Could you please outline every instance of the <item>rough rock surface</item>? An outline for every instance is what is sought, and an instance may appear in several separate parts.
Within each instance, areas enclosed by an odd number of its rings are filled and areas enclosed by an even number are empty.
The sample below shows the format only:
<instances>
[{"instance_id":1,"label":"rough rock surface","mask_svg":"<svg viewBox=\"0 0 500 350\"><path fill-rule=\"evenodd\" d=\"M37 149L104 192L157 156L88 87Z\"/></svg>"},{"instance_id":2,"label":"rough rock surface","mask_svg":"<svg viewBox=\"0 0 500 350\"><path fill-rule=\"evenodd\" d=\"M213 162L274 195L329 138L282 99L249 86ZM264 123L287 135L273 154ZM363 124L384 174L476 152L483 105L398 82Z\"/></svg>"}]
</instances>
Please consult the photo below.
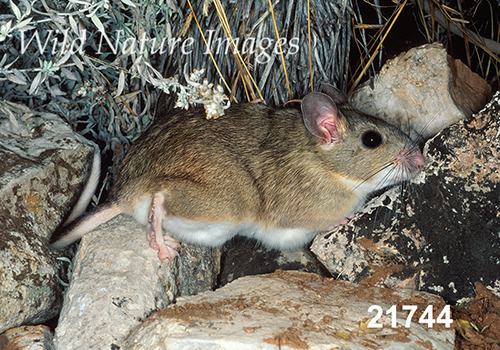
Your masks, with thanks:
<instances>
[{"instance_id":1,"label":"rough rock surface","mask_svg":"<svg viewBox=\"0 0 500 350\"><path fill-rule=\"evenodd\" d=\"M393 188L371 202L362 213L345 226L318 236L312 245L312 249L333 275L347 280L372 284L408 287L440 294L450 303L474 296L474 282L479 281L496 294L500 295L500 128L500 96L498 92L492 101L476 116L448 127L426 144L425 153L427 164L421 175L401 192L401 188Z\"/></svg>"},{"instance_id":2,"label":"rough rock surface","mask_svg":"<svg viewBox=\"0 0 500 350\"><path fill-rule=\"evenodd\" d=\"M440 44L428 44L410 50L387 62L376 77L359 88L352 97L352 105L366 113L378 116L399 127L417 141L420 135L425 139L434 136L442 129L479 111L491 98L491 88L486 81L472 71L459 60L452 59Z\"/></svg>"},{"instance_id":3,"label":"rough rock surface","mask_svg":"<svg viewBox=\"0 0 500 350\"><path fill-rule=\"evenodd\" d=\"M353 105L367 113L379 116L398 126L408 133L412 133L414 127L421 135L412 135L421 142L420 136L426 138L434 135L445 127L478 112L491 97L491 87L480 77L474 73L459 60L455 60L448 56L445 49L439 44L431 44L412 49L387 63L373 80L365 84L356 91L351 100ZM267 249L256 244L238 242L237 246L228 244L223 255L222 271L220 279L221 286L240 276L273 272L276 268L285 269L295 269L318 273L328 276L315 260L304 253L301 258L296 254L292 256ZM344 253L339 249L339 255ZM253 261L252 265L246 262ZM357 263L352 259L352 264Z\"/></svg>"},{"instance_id":4,"label":"rough rock surface","mask_svg":"<svg viewBox=\"0 0 500 350\"><path fill-rule=\"evenodd\" d=\"M278 269L283 270L291 270L316 273L327 277L331 277L331 275L311 251L306 247L297 250L283 251L274 250L267 248L258 242L244 237L238 237L225 244L223 249L220 274L218 280L218 286L223 286L236 279L245 276L272 273Z\"/></svg>"},{"instance_id":5,"label":"rough rock surface","mask_svg":"<svg viewBox=\"0 0 500 350\"><path fill-rule=\"evenodd\" d=\"M55 259L62 253L48 250L48 243L51 232L61 223L63 214L74 200L73 194L82 187L87 175L88 168L94 153L94 146L87 140L73 132L66 123L54 114L43 113L37 114L25 107L4 101L0 113L0 293L0 332L24 324L42 322L56 316L60 309L60 296L63 289L57 278L62 274L61 263Z\"/></svg>"},{"instance_id":6,"label":"rough rock surface","mask_svg":"<svg viewBox=\"0 0 500 350\"><path fill-rule=\"evenodd\" d=\"M53 337L52 333L48 327L41 325L39 326L24 326L7 330L7 331L0 335L0 349L5 350L54 350L56 349L53 342Z\"/></svg>"},{"instance_id":7,"label":"rough rock surface","mask_svg":"<svg viewBox=\"0 0 500 350\"><path fill-rule=\"evenodd\" d=\"M401 289L368 288L354 284L327 279L311 273L277 271L270 275L243 277L214 292L208 292L178 300L177 304L155 313L131 333L121 348L125 350L198 349L363 349L371 348L394 349L453 349L454 335L453 325L434 324L433 329L414 321L405 329L407 313L402 311L402 305L417 305L422 312L428 305L432 305L436 313L445 306L443 299L430 294ZM365 329L363 323L376 315L367 311L371 305L378 305L385 311L393 305L398 305L397 320L398 324L392 329L391 318L384 313L380 320L383 330Z\"/></svg>"},{"instance_id":8,"label":"rough rock surface","mask_svg":"<svg viewBox=\"0 0 500 350\"><path fill-rule=\"evenodd\" d=\"M182 245L179 251L179 256L172 262L158 260L157 252L148 246L144 227L128 216L120 215L87 234L82 239L75 261L70 285L67 290L56 333L55 342L58 349L70 350L75 349L109 349L122 341L132 328L140 323L151 313L169 304L179 294L191 294L212 289L216 282L220 258L220 250Z\"/></svg>"}]
</instances>

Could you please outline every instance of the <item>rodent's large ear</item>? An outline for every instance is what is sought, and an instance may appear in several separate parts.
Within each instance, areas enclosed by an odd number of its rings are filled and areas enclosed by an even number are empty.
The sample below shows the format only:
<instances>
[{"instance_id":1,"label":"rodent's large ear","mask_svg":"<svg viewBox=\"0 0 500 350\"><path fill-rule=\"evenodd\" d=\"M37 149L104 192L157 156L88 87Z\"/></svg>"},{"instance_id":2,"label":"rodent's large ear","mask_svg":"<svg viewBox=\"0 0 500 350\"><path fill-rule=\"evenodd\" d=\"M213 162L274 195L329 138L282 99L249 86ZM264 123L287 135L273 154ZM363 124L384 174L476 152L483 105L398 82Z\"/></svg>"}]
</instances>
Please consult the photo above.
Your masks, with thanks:
<instances>
[{"instance_id":1,"label":"rodent's large ear","mask_svg":"<svg viewBox=\"0 0 500 350\"><path fill-rule=\"evenodd\" d=\"M301 107L306 128L315 136L316 136L322 140L322 144L328 145L342 142L344 137L344 129L340 121L341 118L340 113L334 101L327 95L323 93L314 92L305 96L302 102Z\"/></svg>"},{"instance_id":2,"label":"rodent's large ear","mask_svg":"<svg viewBox=\"0 0 500 350\"><path fill-rule=\"evenodd\" d=\"M326 94L330 97L331 97L335 104L338 105L343 105L348 104L348 100L344 93L332 85L327 83L321 83L322 92Z\"/></svg>"}]
</instances>

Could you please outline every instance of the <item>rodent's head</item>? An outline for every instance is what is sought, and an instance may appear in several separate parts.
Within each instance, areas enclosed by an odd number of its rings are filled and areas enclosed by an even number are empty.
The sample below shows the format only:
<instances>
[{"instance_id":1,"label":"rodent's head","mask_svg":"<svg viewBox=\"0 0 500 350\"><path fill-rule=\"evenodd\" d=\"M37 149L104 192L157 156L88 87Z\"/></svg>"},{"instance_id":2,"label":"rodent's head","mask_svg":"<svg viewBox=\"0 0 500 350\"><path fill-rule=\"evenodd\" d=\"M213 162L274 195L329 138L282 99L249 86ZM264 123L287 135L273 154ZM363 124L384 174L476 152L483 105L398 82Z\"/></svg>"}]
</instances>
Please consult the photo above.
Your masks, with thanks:
<instances>
[{"instance_id":1,"label":"rodent's head","mask_svg":"<svg viewBox=\"0 0 500 350\"><path fill-rule=\"evenodd\" d=\"M323 85L323 90L327 94L315 92L308 94L302 101L302 111L305 125L312 134L317 137L319 151L326 165L337 173L355 189L364 188L369 192L413 178L424 165L424 159L417 145L405 134L397 128L377 118L361 113L349 105L346 97L338 90L330 85Z\"/></svg>"}]
</instances>

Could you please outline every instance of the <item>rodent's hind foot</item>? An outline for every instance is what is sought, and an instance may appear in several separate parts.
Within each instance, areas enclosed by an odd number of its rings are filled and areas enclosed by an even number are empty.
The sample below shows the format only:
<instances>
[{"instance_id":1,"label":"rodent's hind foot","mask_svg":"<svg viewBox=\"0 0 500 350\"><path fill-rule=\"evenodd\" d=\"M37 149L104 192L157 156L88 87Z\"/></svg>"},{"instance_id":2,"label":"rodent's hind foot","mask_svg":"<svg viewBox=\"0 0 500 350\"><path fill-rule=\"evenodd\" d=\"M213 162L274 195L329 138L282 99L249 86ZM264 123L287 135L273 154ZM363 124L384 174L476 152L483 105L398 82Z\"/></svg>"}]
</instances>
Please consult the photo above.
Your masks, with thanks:
<instances>
[{"instance_id":1,"label":"rodent's hind foot","mask_svg":"<svg viewBox=\"0 0 500 350\"><path fill-rule=\"evenodd\" d=\"M167 235L163 236L162 229L162 220L165 215L164 202L164 196L160 193L156 193L153 197L148 217L147 232L147 239L149 242L151 248L159 251L158 255L160 260L168 259L171 262L178 254L176 250L179 246L179 243L173 238Z\"/></svg>"},{"instance_id":2,"label":"rodent's hind foot","mask_svg":"<svg viewBox=\"0 0 500 350\"><path fill-rule=\"evenodd\" d=\"M167 260L172 261L178 254L176 250L180 245L175 239L167 235L164 236L158 240L155 233L148 230L148 237L150 237L149 242L152 249L158 250L158 255L160 260L169 259Z\"/></svg>"},{"instance_id":3,"label":"rodent's hind foot","mask_svg":"<svg viewBox=\"0 0 500 350\"><path fill-rule=\"evenodd\" d=\"M175 239L167 235L166 235L164 236L163 237L163 243L160 247L158 255L160 260L169 259L167 260L172 261L178 254L176 250L180 245L179 244Z\"/></svg>"}]
</instances>

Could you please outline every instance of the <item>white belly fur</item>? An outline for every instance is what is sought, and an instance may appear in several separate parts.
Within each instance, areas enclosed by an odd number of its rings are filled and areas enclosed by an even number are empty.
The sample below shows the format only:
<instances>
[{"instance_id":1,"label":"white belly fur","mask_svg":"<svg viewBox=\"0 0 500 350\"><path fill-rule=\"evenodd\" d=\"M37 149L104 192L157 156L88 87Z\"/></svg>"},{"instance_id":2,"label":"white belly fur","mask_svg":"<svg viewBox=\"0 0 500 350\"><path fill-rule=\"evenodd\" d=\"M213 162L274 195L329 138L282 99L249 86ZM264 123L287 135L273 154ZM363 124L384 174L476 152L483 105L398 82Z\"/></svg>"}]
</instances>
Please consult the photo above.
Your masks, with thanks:
<instances>
[{"instance_id":1,"label":"white belly fur","mask_svg":"<svg viewBox=\"0 0 500 350\"><path fill-rule=\"evenodd\" d=\"M267 247L281 250L294 249L305 245L315 236L316 232L312 232L308 229L296 228L292 229L278 228L265 228L258 224L252 223L235 224L230 222L209 222L185 220L180 218L172 217L163 220L163 227L167 234L171 235L175 238L188 243L214 247L222 245L227 241L238 235L254 238L261 242Z\"/></svg>"},{"instance_id":2,"label":"white belly fur","mask_svg":"<svg viewBox=\"0 0 500 350\"><path fill-rule=\"evenodd\" d=\"M239 224L235 224L231 222L211 222L187 220L177 217L167 217L162 219L162 226L165 231L165 233L183 242L199 245L214 247L220 246L237 235L245 236L256 239L261 242L267 247L282 250L293 249L301 247L305 245L313 239L317 232L301 228L266 228L256 223L250 222ZM134 216L139 223L147 226L150 206L151 204L151 197L141 200L136 206Z\"/></svg>"}]
</instances>

